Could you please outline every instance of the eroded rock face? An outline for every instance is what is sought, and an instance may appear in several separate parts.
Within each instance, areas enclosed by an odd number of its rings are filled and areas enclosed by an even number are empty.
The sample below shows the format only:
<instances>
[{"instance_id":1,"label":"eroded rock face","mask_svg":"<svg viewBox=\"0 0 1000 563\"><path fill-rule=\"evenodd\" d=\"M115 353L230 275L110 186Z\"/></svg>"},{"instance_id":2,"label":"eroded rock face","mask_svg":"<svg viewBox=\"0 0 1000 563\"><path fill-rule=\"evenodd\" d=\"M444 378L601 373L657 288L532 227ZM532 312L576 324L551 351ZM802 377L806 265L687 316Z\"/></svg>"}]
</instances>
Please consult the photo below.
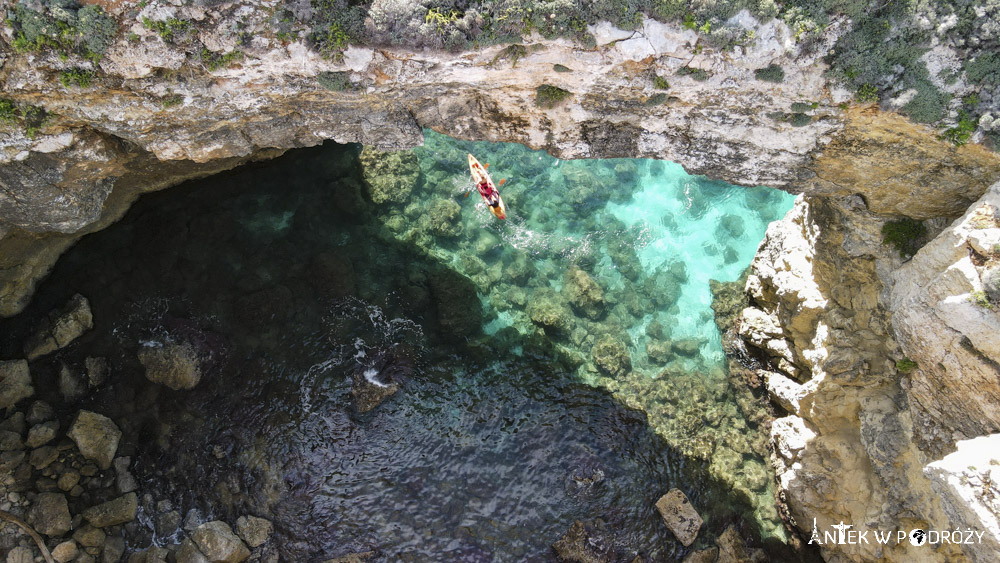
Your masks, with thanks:
<instances>
[{"instance_id":1,"label":"eroded rock face","mask_svg":"<svg viewBox=\"0 0 1000 563\"><path fill-rule=\"evenodd\" d=\"M952 450L956 441L1000 431L1000 365L1000 302L996 302L985 292L993 268L1000 262L1000 247L995 249L991 239L1000 229L1000 184L996 184L962 216L891 276L895 282L889 298L893 312L892 325L902 351L917 365L909 374L908 394L921 446L936 458Z\"/></svg>"},{"instance_id":2,"label":"eroded rock face","mask_svg":"<svg viewBox=\"0 0 1000 563\"><path fill-rule=\"evenodd\" d=\"M465 139L517 142L563 157L652 157L680 162L690 172L745 185L763 184L820 194L863 194L874 210L923 216L957 211L1000 175L1000 158L977 147L954 148L937 140L935 131L886 114L840 109L851 94L826 83L821 58L844 27L832 24L812 49L804 49L784 23L740 19L757 38L734 54L702 48L697 32L646 19L635 33L595 26L596 48L539 38L516 60L504 56L504 45L458 54L351 46L340 60L325 60L300 41L284 42L270 33L271 8L260 3L220 3L170 6L172 17L199 21L199 41L219 53L239 47L243 55L238 65L208 70L184 44L166 42L142 25L139 13L114 4L107 6L133 38L123 33L108 49L95 84L84 88L58 88L55 77L69 64L92 65L86 61L61 61L56 53L11 53L4 67L4 92L16 101L42 107L54 117L31 138L15 126L0 134L0 312L9 316L24 307L35 281L46 273L58 255L78 238L117 219L138 194L287 150L327 141L358 142L387 151L420 145L424 127ZM550 108L535 104L537 87L550 83L571 92L569 98ZM816 103L796 125L769 117L805 100ZM781 65L785 78L780 84L757 80L754 72L770 64ZM374 186L372 199L390 201L405 197L405 190ZM669 95L654 87L652 76L670 76ZM677 72L685 66L706 72L704 82ZM241 43L238 27L256 39ZM555 63L572 70L555 74ZM261 26L259 34L244 26Z\"/></svg>"},{"instance_id":3,"label":"eroded rock face","mask_svg":"<svg viewBox=\"0 0 1000 563\"><path fill-rule=\"evenodd\" d=\"M876 273L876 261L893 259L880 245L876 227L859 220L867 213L858 201L799 197L786 217L770 226L751 268L746 287L755 306L745 309L736 324L741 335L768 358L772 373L763 373L769 389L789 414L772 425L772 441L778 445L773 459L781 488L785 489L792 516L807 534L815 517L820 528L840 521L851 522L891 521L900 516L885 510L871 515L869 506L899 506L885 497L889 484L882 482L864 447L859 422L866 397L897 396L902 392L894 383L885 340L889 325L885 313L877 307L880 286ZM837 553L857 560L876 556L856 546L825 547L827 557ZM889 481L906 478L890 471ZM894 438L908 444L900 431Z\"/></svg>"}]
</instances>

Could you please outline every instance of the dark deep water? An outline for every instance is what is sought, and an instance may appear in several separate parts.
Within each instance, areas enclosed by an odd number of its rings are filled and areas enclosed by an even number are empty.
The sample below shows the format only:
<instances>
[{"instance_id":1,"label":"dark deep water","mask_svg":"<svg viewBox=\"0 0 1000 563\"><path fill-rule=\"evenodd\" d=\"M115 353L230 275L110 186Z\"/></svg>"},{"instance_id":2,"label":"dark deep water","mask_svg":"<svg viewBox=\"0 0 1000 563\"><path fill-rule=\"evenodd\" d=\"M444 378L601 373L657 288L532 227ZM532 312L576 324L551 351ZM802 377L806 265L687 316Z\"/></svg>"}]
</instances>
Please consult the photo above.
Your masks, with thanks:
<instances>
[{"instance_id":1,"label":"dark deep water","mask_svg":"<svg viewBox=\"0 0 1000 563\"><path fill-rule=\"evenodd\" d=\"M416 246L395 240L364 200L354 147L324 145L143 197L120 223L84 239L63 257L24 315L0 322L3 357L15 357L35 320L79 291L90 299L96 327L66 349L32 364L36 380L54 398L60 366L79 371L86 357L107 356L112 368L110 381L90 395L60 408L64 425L80 407L110 415L126 434L118 455L133 455L142 493L169 500L182 511L200 508L203 520L253 514L273 520L282 561L319 561L348 553L375 550L384 561L516 561L552 559L551 545L577 520L607 522L603 542L625 561L641 553L651 560L673 560L708 545L731 523L753 542L762 541L746 518L752 507L709 474L707 462L683 456L649 428L644 414L624 407L606 391L582 383L548 340L507 330L484 336L481 304L471 283ZM202 382L192 391L174 391L147 381L135 354L145 344L180 340L194 342L206 361ZM663 524L653 504L673 486L684 490L705 521L695 545L684 549ZM370 413L358 414L350 394L351 382L375 363L394 372L401 390ZM156 535L148 525L135 529L130 547L173 543L179 536ZM775 560L792 556L781 544L768 545Z\"/></svg>"}]
</instances>

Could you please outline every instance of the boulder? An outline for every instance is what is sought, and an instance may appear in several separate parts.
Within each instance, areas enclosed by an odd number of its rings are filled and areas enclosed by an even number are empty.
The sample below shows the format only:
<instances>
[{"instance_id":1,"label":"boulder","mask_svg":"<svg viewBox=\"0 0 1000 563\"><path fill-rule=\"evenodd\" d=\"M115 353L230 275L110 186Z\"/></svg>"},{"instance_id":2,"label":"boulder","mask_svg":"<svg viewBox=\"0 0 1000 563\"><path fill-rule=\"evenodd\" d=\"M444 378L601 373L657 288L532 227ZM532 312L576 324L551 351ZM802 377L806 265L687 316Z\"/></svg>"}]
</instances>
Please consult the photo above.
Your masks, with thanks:
<instances>
[{"instance_id":1,"label":"boulder","mask_svg":"<svg viewBox=\"0 0 1000 563\"><path fill-rule=\"evenodd\" d=\"M371 411L387 398L397 392L399 388L398 384L382 375L377 367L363 366L354 371L351 393L355 401L357 412L364 413Z\"/></svg>"},{"instance_id":2,"label":"boulder","mask_svg":"<svg viewBox=\"0 0 1000 563\"><path fill-rule=\"evenodd\" d=\"M375 204L402 203L408 200L411 192L418 182L420 171L419 165L416 155L410 151L382 151L367 144L362 150L359 160L361 165L364 180L370 198Z\"/></svg>"},{"instance_id":3,"label":"boulder","mask_svg":"<svg viewBox=\"0 0 1000 563\"><path fill-rule=\"evenodd\" d=\"M592 350L592 356L594 363L599 370L613 377L621 376L627 374L631 369L631 360L628 350L623 343L608 335L604 335L597 342Z\"/></svg>"},{"instance_id":4,"label":"boulder","mask_svg":"<svg viewBox=\"0 0 1000 563\"><path fill-rule=\"evenodd\" d=\"M107 538L106 534L99 528L87 524L75 530L73 534L73 539L82 546L87 547L93 547L100 548L104 546Z\"/></svg>"},{"instance_id":5,"label":"boulder","mask_svg":"<svg viewBox=\"0 0 1000 563\"><path fill-rule=\"evenodd\" d=\"M656 506L664 522L678 540L686 547L691 545L697 536L702 523L702 519L683 492L678 489L672 489L657 501Z\"/></svg>"},{"instance_id":6,"label":"boulder","mask_svg":"<svg viewBox=\"0 0 1000 563\"><path fill-rule=\"evenodd\" d=\"M85 360L85 368L88 381L91 387L96 387L101 385L106 381L110 371L109 365L107 359L102 357L87 357Z\"/></svg>"},{"instance_id":7,"label":"boulder","mask_svg":"<svg viewBox=\"0 0 1000 563\"><path fill-rule=\"evenodd\" d=\"M136 493L132 492L107 502L86 509L81 515L93 526L100 528L126 523L135 519L138 509L138 498Z\"/></svg>"},{"instance_id":8,"label":"boulder","mask_svg":"<svg viewBox=\"0 0 1000 563\"><path fill-rule=\"evenodd\" d=\"M242 516L237 521L237 531L239 535L247 544L250 548L255 548L265 543L273 532L273 525L269 520L253 516Z\"/></svg>"},{"instance_id":9,"label":"boulder","mask_svg":"<svg viewBox=\"0 0 1000 563\"><path fill-rule=\"evenodd\" d=\"M68 532L71 526L71 518L66 497L60 493L39 493L28 514L28 521L38 533L50 536L60 536Z\"/></svg>"},{"instance_id":10,"label":"boulder","mask_svg":"<svg viewBox=\"0 0 1000 563\"><path fill-rule=\"evenodd\" d=\"M564 277L563 293L575 312L592 320L596 320L603 316L606 310L606 304L603 290L591 276L580 268L574 266L569 269Z\"/></svg>"},{"instance_id":11,"label":"boulder","mask_svg":"<svg viewBox=\"0 0 1000 563\"><path fill-rule=\"evenodd\" d=\"M48 443L55 438L59 425L58 421L53 420L33 426L29 431L26 443L29 448L36 448Z\"/></svg>"},{"instance_id":12,"label":"boulder","mask_svg":"<svg viewBox=\"0 0 1000 563\"><path fill-rule=\"evenodd\" d=\"M159 345L143 346L138 353L138 359L145 369L145 376L152 382L162 384L174 390L186 390L194 388L200 381L202 374L201 363L193 346L187 343L156 343Z\"/></svg>"},{"instance_id":13,"label":"boulder","mask_svg":"<svg viewBox=\"0 0 1000 563\"><path fill-rule=\"evenodd\" d=\"M48 317L41 322L35 333L26 343L24 349L28 360L32 360L63 348L87 331L93 327L93 320L88 299L76 293L61 310L53 311Z\"/></svg>"},{"instance_id":14,"label":"boulder","mask_svg":"<svg viewBox=\"0 0 1000 563\"><path fill-rule=\"evenodd\" d=\"M113 536L107 538L101 554L101 563L118 563L125 551L125 545L124 538L120 536Z\"/></svg>"},{"instance_id":15,"label":"boulder","mask_svg":"<svg viewBox=\"0 0 1000 563\"><path fill-rule=\"evenodd\" d=\"M59 457L59 452L57 448L53 446L42 446L31 451L29 462L35 469L43 469L53 463Z\"/></svg>"},{"instance_id":16,"label":"boulder","mask_svg":"<svg viewBox=\"0 0 1000 563\"><path fill-rule=\"evenodd\" d=\"M122 433L112 420L100 414L84 410L80 410L67 435L75 442L81 454L85 457L97 463L101 469L110 469Z\"/></svg>"},{"instance_id":17,"label":"boulder","mask_svg":"<svg viewBox=\"0 0 1000 563\"><path fill-rule=\"evenodd\" d=\"M210 561L214 563L238 563L250 557L250 552L246 545L234 534L227 523L220 521L213 521L200 525L195 531L192 538L200 551Z\"/></svg>"},{"instance_id":18,"label":"boulder","mask_svg":"<svg viewBox=\"0 0 1000 563\"><path fill-rule=\"evenodd\" d=\"M22 546L16 546L7 555L5 561L7 563L34 563L33 551L30 548Z\"/></svg>"},{"instance_id":19,"label":"boulder","mask_svg":"<svg viewBox=\"0 0 1000 563\"><path fill-rule=\"evenodd\" d=\"M606 527L602 521L598 520L593 522L575 521L564 536L552 545L559 561L578 563L607 563L613 560L617 560L612 552L611 543L607 537Z\"/></svg>"},{"instance_id":20,"label":"boulder","mask_svg":"<svg viewBox=\"0 0 1000 563\"><path fill-rule=\"evenodd\" d=\"M14 360L10 361L0 361L0 410L14 406L17 402L34 394L33 388L27 361L23 360Z\"/></svg>"},{"instance_id":21,"label":"boulder","mask_svg":"<svg viewBox=\"0 0 1000 563\"><path fill-rule=\"evenodd\" d=\"M52 549L51 552L53 559L59 563L67 563L77 557L80 551L75 541L69 540L59 544Z\"/></svg>"},{"instance_id":22,"label":"boulder","mask_svg":"<svg viewBox=\"0 0 1000 563\"><path fill-rule=\"evenodd\" d=\"M138 487L137 481L128 469L131 463L131 457L121 457L114 459L113 464L117 477L116 482L119 493L123 494L135 491Z\"/></svg>"},{"instance_id":23,"label":"boulder","mask_svg":"<svg viewBox=\"0 0 1000 563\"><path fill-rule=\"evenodd\" d=\"M747 547L744 540L739 534L735 525L730 525L717 540L718 554L718 562L764 563L768 561L768 558L764 551L758 548L753 548Z\"/></svg>"},{"instance_id":24,"label":"boulder","mask_svg":"<svg viewBox=\"0 0 1000 563\"><path fill-rule=\"evenodd\" d=\"M194 542L190 539L186 539L181 542L180 546L175 553L176 561L178 563L210 563L208 559L198 549Z\"/></svg>"},{"instance_id":25,"label":"boulder","mask_svg":"<svg viewBox=\"0 0 1000 563\"><path fill-rule=\"evenodd\" d=\"M19 433L8 430L0 430L0 451L22 450L25 446L25 443L23 442Z\"/></svg>"}]
</instances>

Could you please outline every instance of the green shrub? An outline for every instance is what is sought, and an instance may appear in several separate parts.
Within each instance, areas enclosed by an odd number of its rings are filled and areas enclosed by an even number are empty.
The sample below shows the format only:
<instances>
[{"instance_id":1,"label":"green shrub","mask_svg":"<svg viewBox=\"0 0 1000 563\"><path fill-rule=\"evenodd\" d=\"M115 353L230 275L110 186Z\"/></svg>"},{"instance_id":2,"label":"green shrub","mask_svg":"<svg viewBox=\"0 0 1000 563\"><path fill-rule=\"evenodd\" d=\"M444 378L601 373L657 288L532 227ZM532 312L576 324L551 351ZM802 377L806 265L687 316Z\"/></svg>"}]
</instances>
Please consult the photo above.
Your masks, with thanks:
<instances>
[{"instance_id":1,"label":"green shrub","mask_svg":"<svg viewBox=\"0 0 1000 563\"><path fill-rule=\"evenodd\" d=\"M907 357L905 357L896 362L896 369L900 372L905 374L909 373L918 367L917 363Z\"/></svg>"},{"instance_id":2,"label":"green shrub","mask_svg":"<svg viewBox=\"0 0 1000 563\"><path fill-rule=\"evenodd\" d=\"M785 77L785 72L781 66L774 64L768 66L755 71L755 76L758 80L776 83L782 83Z\"/></svg>"},{"instance_id":3,"label":"green shrub","mask_svg":"<svg viewBox=\"0 0 1000 563\"><path fill-rule=\"evenodd\" d=\"M878 89L870 83L864 83L856 90L855 99L861 103L877 103L880 98Z\"/></svg>"},{"instance_id":4,"label":"green shrub","mask_svg":"<svg viewBox=\"0 0 1000 563\"><path fill-rule=\"evenodd\" d=\"M682 76L689 76L697 81L703 81L707 80L709 76L707 72L703 69L684 66L677 71L677 75Z\"/></svg>"},{"instance_id":5,"label":"green shrub","mask_svg":"<svg viewBox=\"0 0 1000 563\"><path fill-rule=\"evenodd\" d=\"M322 72L317 75L317 81L325 88L332 91L346 91L353 90L354 86L349 77L349 73L345 71L339 72Z\"/></svg>"},{"instance_id":6,"label":"green shrub","mask_svg":"<svg viewBox=\"0 0 1000 563\"><path fill-rule=\"evenodd\" d=\"M653 75L653 84L656 89L666 90L670 88L669 83L666 78L659 75Z\"/></svg>"},{"instance_id":7,"label":"green shrub","mask_svg":"<svg viewBox=\"0 0 1000 563\"><path fill-rule=\"evenodd\" d=\"M7 99L0 99L0 122L9 123L16 123L18 116L17 106L15 102Z\"/></svg>"},{"instance_id":8,"label":"green shrub","mask_svg":"<svg viewBox=\"0 0 1000 563\"><path fill-rule=\"evenodd\" d=\"M189 21L171 17L164 20L153 20L147 17L143 17L142 22L145 28L157 33L164 42L172 43L179 36L186 34L191 29L191 24Z\"/></svg>"},{"instance_id":9,"label":"green shrub","mask_svg":"<svg viewBox=\"0 0 1000 563\"><path fill-rule=\"evenodd\" d=\"M969 301L979 306L989 310L993 310L993 305L985 291L979 290L970 292Z\"/></svg>"},{"instance_id":10,"label":"green shrub","mask_svg":"<svg viewBox=\"0 0 1000 563\"><path fill-rule=\"evenodd\" d=\"M490 67L495 66L499 61L509 60L511 63L511 68L516 68L516 65L519 59L527 55L527 49L524 45L518 44L512 44L503 49L493 58L489 64Z\"/></svg>"},{"instance_id":11,"label":"green shrub","mask_svg":"<svg viewBox=\"0 0 1000 563\"><path fill-rule=\"evenodd\" d=\"M917 94L905 105L901 108L901 112L906 115L912 120L919 123L935 123L941 120L945 115L950 94L941 93L930 81L922 80L916 83Z\"/></svg>"},{"instance_id":12,"label":"green shrub","mask_svg":"<svg viewBox=\"0 0 1000 563\"><path fill-rule=\"evenodd\" d=\"M210 72L223 68L231 66L233 64L242 60L244 56L242 52L238 50L234 50L228 53L222 54L216 53L211 51L206 48L203 48L200 55L201 61Z\"/></svg>"},{"instance_id":13,"label":"green shrub","mask_svg":"<svg viewBox=\"0 0 1000 563\"><path fill-rule=\"evenodd\" d=\"M571 95L570 91L548 84L542 84L536 90L536 105L543 108L550 109L563 100Z\"/></svg>"},{"instance_id":14,"label":"green shrub","mask_svg":"<svg viewBox=\"0 0 1000 563\"><path fill-rule=\"evenodd\" d=\"M568 67L561 64L554 64L552 69L556 72L564 73L573 72L571 71L573 70Z\"/></svg>"},{"instance_id":15,"label":"green shrub","mask_svg":"<svg viewBox=\"0 0 1000 563\"><path fill-rule=\"evenodd\" d=\"M919 250L922 239L926 234L926 227L921 221L917 221L910 218L905 218L895 221L890 221L884 224L881 230L883 238L883 243L891 245L897 249L901 257L905 259L913 255Z\"/></svg>"},{"instance_id":16,"label":"green shrub","mask_svg":"<svg viewBox=\"0 0 1000 563\"><path fill-rule=\"evenodd\" d=\"M71 69L65 70L60 73L60 81L65 88L76 87L85 88L91 85L95 76L94 71L77 67Z\"/></svg>"},{"instance_id":17,"label":"green shrub","mask_svg":"<svg viewBox=\"0 0 1000 563\"><path fill-rule=\"evenodd\" d=\"M105 53L118 32L118 24L104 12L102 7L95 5L88 5L81 8L78 12L78 31L87 50L99 56Z\"/></svg>"},{"instance_id":18,"label":"green shrub","mask_svg":"<svg viewBox=\"0 0 1000 563\"><path fill-rule=\"evenodd\" d=\"M948 129L941 135L940 139L952 142L956 146L966 145L977 128L977 123L966 111L962 110L959 113L959 121L956 126Z\"/></svg>"},{"instance_id":19,"label":"green shrub","mask_svg":"<svg viewBox=\"0 0 1000 563\"><path fill-rule=\"evenodd\" d=\"M166 109L180 104L184 101L184 96L177 94L171 94L161 98L160 100L162 109Z\"/></svg>"},{"instance_id":20,"label":"green shrub","mask_svg":"<svg viewBox=\"0 0 1000 563\"><path fill-rule=\"evenodd\" d=\"M971 61L965 63L966 76L970 83L982 86L996 86L1000 85L1000 53L983 53Z\"/></svg>"},{"instance_id":21,"label":"green shrub","mask_svg":"<svg viewBox=\"0 0 1000 563\"><path fill-rule=\"evenodd\" d=\"M324 58L335 60L342 60L344 51L349 45L351 39L348 33L342 28L338 22L330 22L325 29L319 32L314 32L310 37L313 44Z\"/></svg>"}]
</instances>

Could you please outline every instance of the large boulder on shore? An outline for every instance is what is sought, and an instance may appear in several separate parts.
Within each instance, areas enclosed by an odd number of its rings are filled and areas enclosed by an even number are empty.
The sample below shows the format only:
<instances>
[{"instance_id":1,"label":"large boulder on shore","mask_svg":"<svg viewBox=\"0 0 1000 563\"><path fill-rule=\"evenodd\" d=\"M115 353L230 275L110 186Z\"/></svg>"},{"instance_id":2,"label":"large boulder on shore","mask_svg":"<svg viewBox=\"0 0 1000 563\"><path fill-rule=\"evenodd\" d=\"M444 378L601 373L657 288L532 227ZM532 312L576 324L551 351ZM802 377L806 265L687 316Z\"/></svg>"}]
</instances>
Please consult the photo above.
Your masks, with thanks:
<instances>
[{"instance_id":1,"label":"large boulder on shore","mask_svg":"<svg viewBox=\"0 0 1000 563\"><path fill-rule=\"evenodd\" d=\"M95 461L101 469L109 469L114 458L122 433L111 419L100 414L84 410L80 410L67 435L75 442L82 455L88 459Z\"/></svg>"},{"instance_id":2,"label":"large boulder on shore","mask_svg":"<svg viewBox=\"0 0 1000 563\"><path fill-rule=\"evenodd\" d=\"M50 536L61 536L70 530L71 524L71 518L66 497L62 493L40 493L37 497L28 514L28 521L38 533Z\"/></svg>"},{"instance_id":3,"label":"large boulder on shore","mask_svg":"<svg viewBox=\"0 0 1000 563\"><path fill-rule=\"evenodd\" d=\"M235 535L229 525L221 521L212 521L200 525L193 534L192 538L200 551L210 561L214 563L237 563L245 560L250 556L250 552L246 545Z\"/></svg>"},{"instance_id":4,"label":"large boulder on shore","mask_svg":"<svg viewBox=\"0 0 1000 563\"><path fill-rule=\"evenodd\" d=\"M34 390L28 367L28 363L24 360L16 360L12 361L0 361L0 410L14 406L17 402L34 394Z\"/></svg>"},{"instance_id":5,"label":"large boulder on shore","mask_svg":"<svg viewBox=\"0 0 1000 563\"><path fill-rule=\"evenodd\" d=\"M102 528L126 523L135 519L138 511L138 496L133 492L87 509L81 514L93 527Z\"/></svg>"}]
</instances>

